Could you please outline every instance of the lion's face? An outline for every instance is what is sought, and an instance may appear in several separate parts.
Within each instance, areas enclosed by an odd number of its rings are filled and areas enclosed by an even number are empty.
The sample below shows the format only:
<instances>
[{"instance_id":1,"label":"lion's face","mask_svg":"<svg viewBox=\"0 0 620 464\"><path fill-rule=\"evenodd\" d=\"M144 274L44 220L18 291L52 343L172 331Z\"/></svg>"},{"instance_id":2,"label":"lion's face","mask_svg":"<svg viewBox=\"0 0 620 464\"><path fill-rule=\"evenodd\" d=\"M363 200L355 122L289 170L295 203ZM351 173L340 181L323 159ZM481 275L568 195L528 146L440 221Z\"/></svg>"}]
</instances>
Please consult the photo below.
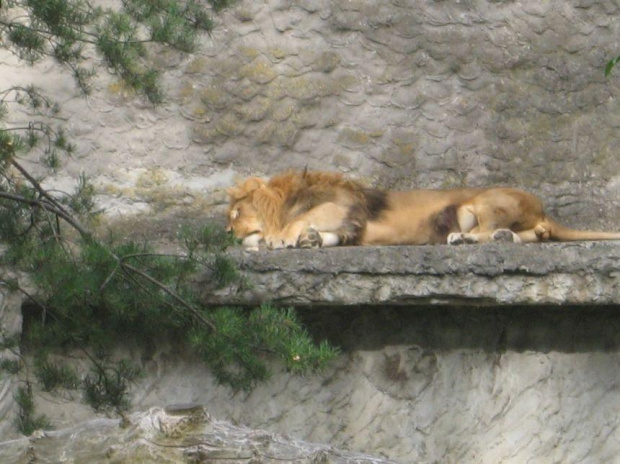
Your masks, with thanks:
<instances>
[{"instance_id":1,"label":"lion's face","mask_svg":"<svg viewBox=\"0 0 620 464\"><path fill-rule=\"evenodd\" d=\"M258 244L263 237L263 224L259 217L258 213L252 204L250 198L245 198L230 205L228 215L228 222L227 231L232 232L236 238L243 239L243 246L258 246Z\"/></svg>"},{"instance_id":2,"label":"lion's face","mask_svg":"<svg viewBox=\"0 0 620 464\"><path fill-rule=\"evenodd\" d=\"M264 235L264 224L260 214L255 205L254 198L257 191L265 189L266 185L262 179L252 177L233 187L226 189L229 195L230 203L228 214L228 223L227 230L233 233L235 237L242 240L244 246L253 247L258 246Z\"/></svg>"}]
</instances>

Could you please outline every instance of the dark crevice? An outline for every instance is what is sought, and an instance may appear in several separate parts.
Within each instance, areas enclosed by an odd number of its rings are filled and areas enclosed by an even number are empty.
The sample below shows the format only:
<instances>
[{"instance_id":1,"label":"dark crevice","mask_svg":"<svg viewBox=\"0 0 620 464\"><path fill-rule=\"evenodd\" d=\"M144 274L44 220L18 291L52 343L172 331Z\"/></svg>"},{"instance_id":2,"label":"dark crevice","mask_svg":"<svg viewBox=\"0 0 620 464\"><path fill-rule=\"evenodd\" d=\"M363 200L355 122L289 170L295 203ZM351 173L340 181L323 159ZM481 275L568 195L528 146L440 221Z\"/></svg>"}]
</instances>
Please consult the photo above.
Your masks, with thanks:
<instances>
[{"instance_id":1,"label":"dark crevice","mask_svg":"<svg viewBox=\"0 0 620 464\"><path fill-rule=\"evenodd\" d=\"M620 305L579 307L575 306L523 307L459 307L449 306L417 307L386 306L380 307L362 307L298 308L299 315L310 332L318 339L326 339L345 351L381 349L391 345L413 345L436 351L447 351L465 349L475 349L489 352L518 351L548 352L553 351L572 353L600 351L607 352L620 350Z\"/></svg>"}]
</instances>

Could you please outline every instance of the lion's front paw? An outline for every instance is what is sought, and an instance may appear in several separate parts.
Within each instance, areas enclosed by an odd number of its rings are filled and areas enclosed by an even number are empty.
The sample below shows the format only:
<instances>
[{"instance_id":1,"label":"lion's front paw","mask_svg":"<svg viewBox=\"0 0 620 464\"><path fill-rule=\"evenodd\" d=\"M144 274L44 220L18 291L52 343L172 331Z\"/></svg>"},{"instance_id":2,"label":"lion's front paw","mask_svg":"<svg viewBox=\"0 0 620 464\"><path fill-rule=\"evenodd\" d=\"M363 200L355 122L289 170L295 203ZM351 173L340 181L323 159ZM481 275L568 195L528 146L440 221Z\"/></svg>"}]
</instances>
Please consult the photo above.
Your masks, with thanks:
<instances>
[{"instance_id":1,"label":"lion's front paw","mask_svg":"<svg viewBox=\"0 0 620 464\"><path fill-rule=\"evenodd\" d=\"M268 249L277 249L284 248L284 242L281 238L273 236L266 236L265 239L265 243Z\"/></svg>"},{"instance_id":2,"label":"lion's front paw","mask_svg":"<svg viewBox=\"0 0 620 464\"><path fill-rule=\"evenodd\" d=\"M284 237L280 236L266 236L265 239L265 243L269 249L293 248L297 245L297 240Z\"/></svg>"},{"instance_id":3,"label":"lion's front paw","mask_svg":"<svg viewBox=\"0 0 620 464\"><path fill-rule=\"evenodd\" d=\"M478 239L474 235L463 233L457 232L459 233L450 233L447 238L447 244L452 245L471 244L478 243Z\"/></svg>"},{"instance_id":4,"label":"lion's front paw","mask_svg":"<svg viewBox=\"0 0 620 464\"><path fill-rule=\"evenodd\" d=\"M256 233L248 236L243 239L242 244L244 247L249 248L254 248L258 249L263 243L264 245L264 240L261 234Z\"/></svg>"},{"instance_id":5,"label":"lion's front paw","mask_svg":"<svg viewBox=\"0 0 620 464\"><path fill-rule=\"evenodd\" d=\"M298 242L298 246L301 248L318 248L322 247L323 243L322 238L320 234L315 228L309 227L300 236Z\"/></svg>"}]
</instances>

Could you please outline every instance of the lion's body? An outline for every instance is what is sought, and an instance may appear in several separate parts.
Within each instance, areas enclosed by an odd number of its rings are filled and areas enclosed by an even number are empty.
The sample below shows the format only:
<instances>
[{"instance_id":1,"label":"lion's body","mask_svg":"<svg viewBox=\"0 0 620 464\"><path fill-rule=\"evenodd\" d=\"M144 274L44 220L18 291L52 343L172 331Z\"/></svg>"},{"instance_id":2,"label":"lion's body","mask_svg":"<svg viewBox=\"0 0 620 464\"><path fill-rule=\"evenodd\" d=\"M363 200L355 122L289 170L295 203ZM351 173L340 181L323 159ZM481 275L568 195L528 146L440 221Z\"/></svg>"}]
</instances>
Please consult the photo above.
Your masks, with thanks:
<instances>
[{"instance_id":1,"label":"lion's body","mask_svg":"<svg viewBox=\"0 0 620 464\"><path fill-rule=\"evenodd\" d=\"M620 239L620 233L579 231L561 226L545 216L541 201L533 195L518 189L505 188L393 191L386 191L365 188L357 182L345 179L340 174L321 172L298 172L292 171L274 177L267 182L257 178L251 178L230 189L229 229L248 246L256 246L263 240L271 248L302 246L355 245L409 245L477 243L492 240L527 242L547 240L591 240Z\"/></svg>"}]
</instances>

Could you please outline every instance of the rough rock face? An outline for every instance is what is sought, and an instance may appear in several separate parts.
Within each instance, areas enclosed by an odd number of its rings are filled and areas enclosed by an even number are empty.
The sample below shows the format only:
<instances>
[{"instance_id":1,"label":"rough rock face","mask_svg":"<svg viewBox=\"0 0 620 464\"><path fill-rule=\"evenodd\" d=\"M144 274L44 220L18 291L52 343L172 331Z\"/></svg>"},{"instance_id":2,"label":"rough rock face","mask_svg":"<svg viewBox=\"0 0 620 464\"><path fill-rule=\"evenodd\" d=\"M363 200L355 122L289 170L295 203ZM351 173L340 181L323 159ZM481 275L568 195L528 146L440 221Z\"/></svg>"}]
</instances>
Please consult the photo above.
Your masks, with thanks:
<instances>
[{"instance_id":1,"label":"rough rock face","mask_svg":"<svg viewBox=\"0 0 620 464\"><path fill-rule=\"evenodd\" d=\"M80 463L110 462L127 463L134 462L181 463L203 463L224 461L232 464L285 462L351 464L388 464L386 460L338 450L329 446L313 444L263 431L234 426L229 423L212 419L205 409L199 406L182 405L165 409L155 408L145 413L136 413L121 420L107 419L96 419L72 428L50 432L41 432L30 438L23 438L0 445L0 459L4 462L64 462L69 455L71 462Z\"/></svg>"},{"instance_id":2,"label":"rough rock face","mask_svg":"<svg viewBox=\"0 0 620 464\"><path fill-rule=\"evenodd\" d=\"M143 368L146 376L132 391L135 412L185 401L204 405L213 416L273 433L285 433L295 438L390 459L400 463L522 463L531 460L538 462L589 463L611 462L619 453L620 431L615 406L620 400L620 314L617 306L515 306L333 305L321 308L310 305L299 312L316 339L328 339L343 352L325 372L306 376L292 376L275 364L273 377L250 393L234 393L217 383L201 362L162 342L149 357L133 351L134 362ZM161 417L158 411L130 416L138 423L149 425L120 430L118 421L91 421L93 414L76 393L51 397L35 383L36 414L45 414L59 430L46 438L0 442L0 456L16 456L32 445L39 459L52 459L71 435L80 439L72 444L78 456L86 449L111 451L113 456L132 456L132 451L160 456L167 452L180 454L189 448L164 449L145 440L162 435L154 418ZM12 394L21 379L1 374L0 427L2 437L16 437L12 424L16 409ZM4 295L1 322L19 320L19 297ZM221 443L223 450L238 450L235 439ZM192 440L182 442L200 455L201 451ZM98 448L80 445L94 441ZM352 262L358 250L350 248Z\"/></svg>"}]
</instances>

